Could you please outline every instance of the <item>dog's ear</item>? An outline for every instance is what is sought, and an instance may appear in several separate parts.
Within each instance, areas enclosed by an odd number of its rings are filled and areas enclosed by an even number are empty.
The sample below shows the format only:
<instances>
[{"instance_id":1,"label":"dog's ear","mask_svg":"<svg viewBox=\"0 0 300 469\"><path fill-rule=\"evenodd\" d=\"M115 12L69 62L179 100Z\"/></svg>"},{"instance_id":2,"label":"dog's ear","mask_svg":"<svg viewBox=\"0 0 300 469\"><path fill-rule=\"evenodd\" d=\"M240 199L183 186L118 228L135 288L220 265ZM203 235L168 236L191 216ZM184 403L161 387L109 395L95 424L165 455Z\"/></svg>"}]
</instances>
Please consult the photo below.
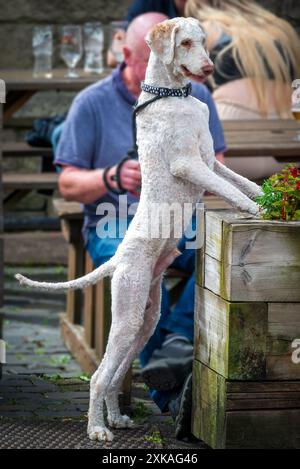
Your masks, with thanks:
<instances>
[{"instance_id":1,"label":"dog's ear","mask_svg":"<svg viewBox=\"0 0 300 469\"><path fill-rule=\"evenodd\" d=\"M180 27L180 25L169 20L163 22L156 25L147 35L145 39L148 45L155 55L157 55L164 64L170 64L174 58L176 42L176 34Z\"/></svg>"}]
</instances>

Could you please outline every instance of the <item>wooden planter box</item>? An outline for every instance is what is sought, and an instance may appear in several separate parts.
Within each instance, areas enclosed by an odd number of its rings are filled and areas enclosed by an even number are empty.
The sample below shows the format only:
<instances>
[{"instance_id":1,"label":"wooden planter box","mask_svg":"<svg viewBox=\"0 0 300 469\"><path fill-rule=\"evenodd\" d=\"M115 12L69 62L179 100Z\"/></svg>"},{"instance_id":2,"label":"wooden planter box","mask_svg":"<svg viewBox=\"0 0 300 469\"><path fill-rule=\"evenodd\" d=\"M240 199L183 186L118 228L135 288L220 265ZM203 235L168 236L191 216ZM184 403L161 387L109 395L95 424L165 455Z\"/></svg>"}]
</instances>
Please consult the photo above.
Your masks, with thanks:
<instances>
[{"instance_id":1,"label":"wooden planter box","mask_svg":"<svg viewBox=\"0 0 300 469\"><path fill-rule=\"evenodd\" d=\"M247 448L300 447L300 365L292 361L294 339L300 339L300 222L283 223L249 219L237 212L224 210L205 213L205 243L198 253L195 319L195 350L193 392L193 434L215 448L243 447Z\"/></svg>"},{"instance_id":2,"label":"wooden planter box","mask_svg":"<svg viewBox=\"0 0 300 469\"><path fill-rule=\"evenodd\" d=\"M0 312L0 339L2 339L3 335L1 334L3 334L2 330L3 326L3 316ZM2 377L2 364L0 360L0 380Z\"/></svg>"}]
</instances>

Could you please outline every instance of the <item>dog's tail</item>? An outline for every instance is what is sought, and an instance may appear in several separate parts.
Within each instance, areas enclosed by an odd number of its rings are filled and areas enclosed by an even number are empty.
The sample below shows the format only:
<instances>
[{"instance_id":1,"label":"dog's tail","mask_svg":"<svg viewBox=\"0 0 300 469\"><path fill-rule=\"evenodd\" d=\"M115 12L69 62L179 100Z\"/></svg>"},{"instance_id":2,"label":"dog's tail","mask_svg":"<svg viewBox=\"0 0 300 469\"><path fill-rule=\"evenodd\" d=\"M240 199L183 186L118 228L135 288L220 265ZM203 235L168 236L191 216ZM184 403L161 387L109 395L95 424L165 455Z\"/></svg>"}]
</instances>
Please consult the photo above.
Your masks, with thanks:
<instances>
[{"instance_id":1,"label":"dog's tail","mask_svg":"<svg viewBox=\"0 0 300 469\"><path fill-rule=\"evenodd\" d=\"M103 278L111 275L115 269L115 265L112 261L113 258L110 260L86 275L74 280L69 281L65 282L52 283L35 281L27 278L20 274L16 274L15 277L20 283L20 284L40 290L59 291L81 289L85 288L96 283Z\"/></svg>"}]
</instances>

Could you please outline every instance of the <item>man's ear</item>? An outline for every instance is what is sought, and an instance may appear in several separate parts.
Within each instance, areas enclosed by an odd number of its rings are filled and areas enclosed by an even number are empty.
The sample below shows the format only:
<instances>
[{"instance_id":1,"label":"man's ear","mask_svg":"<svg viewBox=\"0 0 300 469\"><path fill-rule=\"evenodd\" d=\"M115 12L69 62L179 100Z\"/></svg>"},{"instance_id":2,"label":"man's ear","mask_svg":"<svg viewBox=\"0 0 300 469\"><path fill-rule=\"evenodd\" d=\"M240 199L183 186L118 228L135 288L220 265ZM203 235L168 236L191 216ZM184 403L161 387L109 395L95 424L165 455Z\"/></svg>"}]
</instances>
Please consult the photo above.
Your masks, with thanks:
<instances>
[{"instance_id":1,"label":"man's ear","mask_svg":"<svg viewBox=\"0 0 300 469\"><path fill-rule=\"evenodd\" d=\"M180 28L180 24L175 24L168 20L165 21L155 26L147 35L145 39L147 43L150 48L158 57L164 64L169 65L174 58L176 42L176 34Z\"/></svg>"},{"instance_id":2,"label":"man's ear","mask_svg":"<svg viewBox=\"0 0 300 469\"><path fill-rule=\"evenodd\" d=\"M130 61L131 57L131 52L130 48L128 48L125 44L123 47L123 55L125 63L128 65Z\"/></svg>"}]
</instances>

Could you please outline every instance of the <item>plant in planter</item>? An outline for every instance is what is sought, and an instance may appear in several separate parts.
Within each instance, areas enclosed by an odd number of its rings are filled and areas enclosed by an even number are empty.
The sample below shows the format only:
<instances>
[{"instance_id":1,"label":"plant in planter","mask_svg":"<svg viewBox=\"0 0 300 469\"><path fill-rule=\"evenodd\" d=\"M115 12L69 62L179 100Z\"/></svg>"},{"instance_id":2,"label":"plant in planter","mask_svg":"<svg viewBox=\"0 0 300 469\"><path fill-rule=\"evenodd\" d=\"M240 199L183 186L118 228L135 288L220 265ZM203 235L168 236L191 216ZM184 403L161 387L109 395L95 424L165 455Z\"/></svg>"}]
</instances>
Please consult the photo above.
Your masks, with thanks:
<instances>
[{"instance_id":1,"label":"plant in planter","mask_svg":"<svg viewBox=\"0 0 300 469\"><path fill-rule=\"evenodd\" d=\"M296 221L300 219L300 171L294 164L288 164L281 172L273 175L263 183L262 188L264 194L256 198L256 201L260 206L263 209L262 218L268 220Z\"/></svg>"}]
</instances>

